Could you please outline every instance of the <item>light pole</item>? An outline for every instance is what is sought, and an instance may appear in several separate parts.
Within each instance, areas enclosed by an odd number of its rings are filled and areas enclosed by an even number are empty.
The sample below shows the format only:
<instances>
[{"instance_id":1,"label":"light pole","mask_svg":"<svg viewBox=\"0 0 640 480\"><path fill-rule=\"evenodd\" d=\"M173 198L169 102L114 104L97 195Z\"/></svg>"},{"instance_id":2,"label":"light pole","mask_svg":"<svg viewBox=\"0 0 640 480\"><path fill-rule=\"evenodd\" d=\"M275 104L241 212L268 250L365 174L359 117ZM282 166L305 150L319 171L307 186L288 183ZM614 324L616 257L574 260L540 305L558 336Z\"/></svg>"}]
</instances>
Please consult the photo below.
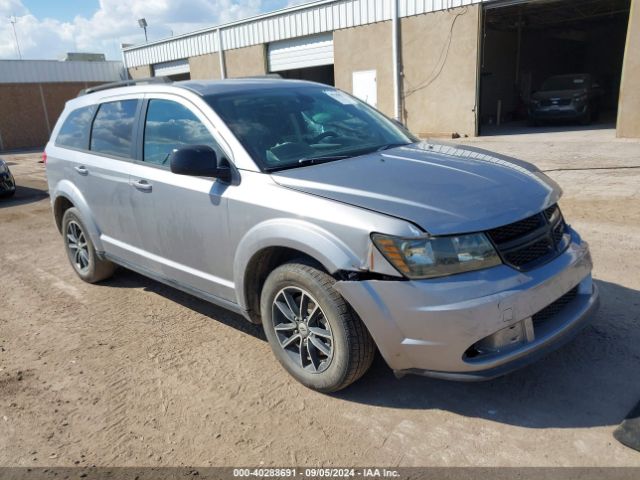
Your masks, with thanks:
<instances>
[{"instance_id":1,"label":"light pole","mask_svg":"<svg viewBox=\"0 0 640 480\"><path fill-rule=\"evenodd\" d=\"M145 39L145 43L149 42L148 41L147 32L147 27L148 25L145 18L142 18L138 20L138 22L139 26L144 29Z\"/></svg>"},{"instance_id":2,"label":"light pole","mask_svg":"<svg viewBox=\"0 0 640 480\"><path fill-rule=\"evenodd\" d=\"M18 40L15 24L16 24L17 20L15 16L10 16L12 17L9 17L10 22L12 25L15 41L16 48L20 61L22 58Z\"/></svg>"}]
</instances>

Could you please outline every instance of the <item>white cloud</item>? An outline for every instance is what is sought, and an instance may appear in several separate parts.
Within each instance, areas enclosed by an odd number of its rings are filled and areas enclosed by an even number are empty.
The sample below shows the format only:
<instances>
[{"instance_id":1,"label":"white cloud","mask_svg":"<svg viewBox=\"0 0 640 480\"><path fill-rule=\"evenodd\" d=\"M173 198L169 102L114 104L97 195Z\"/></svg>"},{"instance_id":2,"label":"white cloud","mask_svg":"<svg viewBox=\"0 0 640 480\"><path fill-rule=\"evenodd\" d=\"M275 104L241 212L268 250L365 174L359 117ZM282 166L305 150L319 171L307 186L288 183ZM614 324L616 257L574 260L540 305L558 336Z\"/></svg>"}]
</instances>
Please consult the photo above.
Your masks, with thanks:
<instances>
[{"instance_id":1,"label":"white cloud","mask_svg":"<svg viewBox=\"0 0 640 480\"><path fill-rule=\"evenodd\" d=\"M0 59L17 58L12 27L8 19L12 14L16 16L16 29L23 58L38 59L57 59L66 52L77 51L105 53L108 59L120 60L120 43L141 43L145 38L136 20L143 17L147 19L149 41L196 30L202 28L251 16L262 12L263 0L100 0L99 9L90 17L77 16L71 21L65 22L49 18L36 18L20 0L0 0Z\"/></svg>"}]
</instances>

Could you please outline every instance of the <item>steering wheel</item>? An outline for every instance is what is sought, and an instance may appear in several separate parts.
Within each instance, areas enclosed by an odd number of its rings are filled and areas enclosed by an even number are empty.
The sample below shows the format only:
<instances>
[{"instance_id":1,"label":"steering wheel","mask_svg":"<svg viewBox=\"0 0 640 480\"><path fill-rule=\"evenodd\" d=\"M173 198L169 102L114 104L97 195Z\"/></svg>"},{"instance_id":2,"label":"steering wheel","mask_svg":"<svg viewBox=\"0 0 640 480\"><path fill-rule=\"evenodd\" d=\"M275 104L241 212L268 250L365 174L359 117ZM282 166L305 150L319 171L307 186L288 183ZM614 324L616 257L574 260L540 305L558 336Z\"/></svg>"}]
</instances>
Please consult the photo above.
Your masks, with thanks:
<instances>
[{"instance_id":1,"label":"steering wheel","mask_svg":"<svg viewBox=\"0 0 640 480\"><path fill-rule=\"evenodd\" d=\"M325 138L332 137L337 137L340 135L339 134L333 131L326 131L317 135L311 139L311 144L317 143Z\"/></svg>"}]
</instances>

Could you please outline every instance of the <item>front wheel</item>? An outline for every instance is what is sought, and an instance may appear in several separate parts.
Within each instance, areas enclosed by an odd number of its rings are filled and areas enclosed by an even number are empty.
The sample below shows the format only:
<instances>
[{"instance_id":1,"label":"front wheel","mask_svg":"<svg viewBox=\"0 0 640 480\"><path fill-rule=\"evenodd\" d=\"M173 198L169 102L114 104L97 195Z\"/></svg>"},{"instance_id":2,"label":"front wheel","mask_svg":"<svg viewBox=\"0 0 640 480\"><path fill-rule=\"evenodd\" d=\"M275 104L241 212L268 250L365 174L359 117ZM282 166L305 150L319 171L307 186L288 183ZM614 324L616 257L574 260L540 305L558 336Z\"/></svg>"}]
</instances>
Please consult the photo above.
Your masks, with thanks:
<instances>
[{"instance_id":1,"label":"front wheel","mask_svg":"<svg viewBox=\"0 0 640 480\"><path fill-rule=\"evenodd\" d=\"M372 363L375 351L375 345L367 329L340 294L333 289L334 279L327 274L303 262L292 262L280 266L269 275L262 290L261 301L262 320L267 338L276 357L286 370L297 380L308 387L321 392L333 392L346 387L364 375Z\"/></svg>"}]
</instances>

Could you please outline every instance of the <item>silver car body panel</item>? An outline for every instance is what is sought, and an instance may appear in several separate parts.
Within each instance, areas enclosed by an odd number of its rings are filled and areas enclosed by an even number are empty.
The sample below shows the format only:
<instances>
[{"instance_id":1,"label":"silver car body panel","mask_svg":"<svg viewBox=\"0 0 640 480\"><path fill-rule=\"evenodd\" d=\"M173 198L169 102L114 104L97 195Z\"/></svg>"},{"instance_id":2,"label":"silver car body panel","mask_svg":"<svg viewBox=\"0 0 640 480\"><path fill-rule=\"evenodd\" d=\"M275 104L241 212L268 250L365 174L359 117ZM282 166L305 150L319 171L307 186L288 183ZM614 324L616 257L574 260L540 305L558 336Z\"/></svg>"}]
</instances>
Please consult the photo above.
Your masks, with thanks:
<instances>
[{"instance_id":1,"label":"silver car body panel","mask_svg":"<svg viewBox=\"0 0 640 480\"><path fill-rule=\"evenodd\" d=\"M283 186L347 203L409 220L434 235L474 232L486 230L511 223L541 211L559 200L561 190L557 184L530 164L479 149L450 145L424 142L417 144L321 165L314 168L300 168L283 171L273 176Z\"/></svg>"},{"instance_id":2,"label":"silver car body panel","mask_svg":"<svg viewBox=\"0 0 640 480\"><path fill-rule=\"evenodd\" d=\"M373 280L360 282L340 281L335 287L367 321L367 325L387 363L396 371L415 370L437 373L444 379L451 372L467 374L474 380L477 374L510 363L555 343L568 331L575 330L597 304L597 292L591 278L592 263L587 244L574 233L571 245L564 253L546 265L529 272L517 272L503 265L482 271L465 273L448 278L406 282L389 282ZM577 286L578 290L577 298L551 322L535 327L534 337L512 349L496 354L465 360L464 353L473 344L497 332L527 319Z\"/></svg>"},{"instance_id":3,"label":"silver car body panel","mask_svg":"<svg viewBox=\"0 0 640 480\"><path fill-rule=\"evenodd\" d=\"M99 254L129 268L250 317L246 271L252 260L269 248L287 247L309 255L339 279L335 286L364 321L389 365L396 371L477 372L498 366L550 345L570 326L585 320L589 309L575 309L556 320L556 330L504 355L481 362L464 361L461 355L471 344L527 317L580 283L580 303L597 301L590 277L591 264L587 246L574 231L569 249L549 263L524 274L504 265L485 270L422 281L408 281L372 246L371 232L408 237L427 232L437 235L479 231L520 220L558 201L561 189L532 165L478 149L443 144L423 143L340 161L288 170L272 174L262 173L245 149L201 96L178 85L137 86L98 92L69 101L47 145L47 173L52 204L64 197L77 207ZM82 106L127 98L161 98L175 100L190 109L214 136L235 167L232 181L176 175L164 168L139 162L58 147L54 141L68 112ZM501 314L507 307L515 312L507 321ZM87 173L79 174L77 167L84 167Z\"/></svg>"}]
</instances>

